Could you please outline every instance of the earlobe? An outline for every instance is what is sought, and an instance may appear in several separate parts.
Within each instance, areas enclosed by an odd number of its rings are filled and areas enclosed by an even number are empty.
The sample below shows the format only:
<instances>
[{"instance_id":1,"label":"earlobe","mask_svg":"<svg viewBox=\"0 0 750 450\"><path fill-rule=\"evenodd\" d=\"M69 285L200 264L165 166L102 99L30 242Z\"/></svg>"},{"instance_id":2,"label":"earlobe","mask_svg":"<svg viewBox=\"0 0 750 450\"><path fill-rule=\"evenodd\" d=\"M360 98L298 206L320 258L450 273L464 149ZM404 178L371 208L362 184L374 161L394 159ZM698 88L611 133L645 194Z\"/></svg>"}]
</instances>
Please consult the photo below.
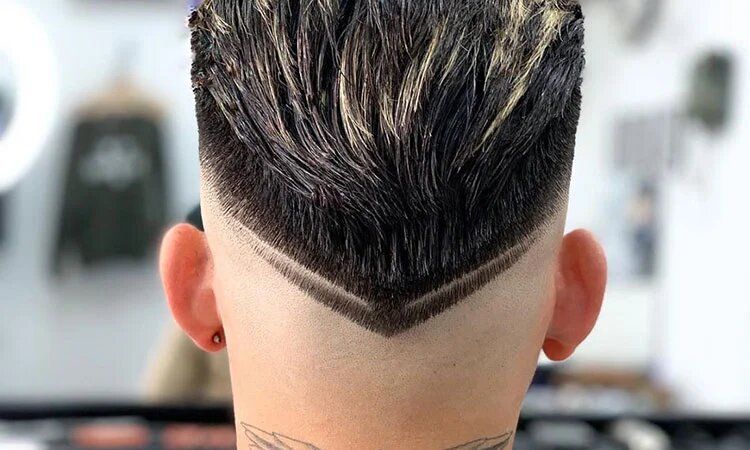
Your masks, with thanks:
<instances>
[{"instance_id":1,"label":"earlobe","mask_svg":"<svg viewBox=\"0 0 750 450\"><path fill-rule=\"evenodd\" d=\"M224 345L222 325L216 304L216 300L213 289L213 264L211 254L204 233L187 224L180 224L169 230L163 239L160 256L160 270L163 285L169 307L176 322L199 347L207 351L219 351Z\"/></svg>"},{"instance_id":2,"label":"earlobe","mask_svg":"<svg viewBox=\"0 0 750 450\"><path fill-rule=\"evenodd\" d=\"M607 278L607 268L606 259L602 247L590 232L583 230L577 230L564 237L558 258L555 286L555 306L543 349L545 353L551 360L560 361L569 358L592 330L598 318L601 309Z\"/></svg>"}]
</instances>

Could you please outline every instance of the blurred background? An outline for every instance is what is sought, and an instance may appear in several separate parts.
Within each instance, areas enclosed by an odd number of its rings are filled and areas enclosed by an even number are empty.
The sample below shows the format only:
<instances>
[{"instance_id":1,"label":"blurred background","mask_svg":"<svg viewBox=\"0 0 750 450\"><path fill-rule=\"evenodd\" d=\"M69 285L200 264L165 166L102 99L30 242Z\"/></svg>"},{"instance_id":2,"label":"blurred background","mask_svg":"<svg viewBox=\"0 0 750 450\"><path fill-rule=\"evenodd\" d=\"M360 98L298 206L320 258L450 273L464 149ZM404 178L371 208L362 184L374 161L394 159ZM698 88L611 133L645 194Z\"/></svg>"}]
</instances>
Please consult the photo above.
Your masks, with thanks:
<instances>
[{"instance_id":1,"label":"blurred background","mask_svg":"<svg viewBox=\"0 0 750 450\"><path fill-rule=\"evenodd\" d=\"M220 405L228 399L223 355L210 360L175 332L159 285L155 247L166 226L184 218L198 202L197 134L189 78L190 56L186 18L190 5L181 0L0 0L0 411L9 417L18 409L73 405ZM525 407L528 414L690 414L705 417L750 416L750 295L749 234L750 150L750 4L745 0L581 0L587 19L584 101L571 196L568 228L589 227L601 237L610 258L611 280L599 326L571 361L559 366L543 362Z\"/></svg>"}]
</instances>

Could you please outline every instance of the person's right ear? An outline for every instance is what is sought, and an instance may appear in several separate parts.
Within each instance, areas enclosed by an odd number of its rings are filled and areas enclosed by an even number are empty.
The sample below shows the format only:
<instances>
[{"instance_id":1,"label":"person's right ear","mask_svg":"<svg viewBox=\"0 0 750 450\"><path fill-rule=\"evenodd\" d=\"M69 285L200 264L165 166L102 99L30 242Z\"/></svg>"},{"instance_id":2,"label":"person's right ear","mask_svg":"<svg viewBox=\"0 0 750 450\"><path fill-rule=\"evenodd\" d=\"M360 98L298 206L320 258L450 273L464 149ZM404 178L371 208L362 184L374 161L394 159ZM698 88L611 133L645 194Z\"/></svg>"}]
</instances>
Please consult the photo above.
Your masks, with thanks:
<instances>
[{"instance_id":1,"label":"person's right ear","mask_svg":"<svg viewBox=\"0 0 750 450\"><path fill-rule=\"evenodd\" d=\"M570 357L592 330L598 318L601 308L607 280L607 263L603 248L589 231L577 230L565 236L558 257L555 282L555 303L553 315L549 326L543 349L548 358L554 361L561 361Z\"/></svg>"},{"instance_id":2,"label":"person's right ear","mask_svg":"<svg viewBox=\"0 0 750 450\"><path fill-rule=\"evenodd\" d=\"M211 253L204 233L190 225L180 224L169 230L163 239L160 256L160 269L162 281L169 307L176 322L199 347L210 352L217 351L224 347L225 342L221 319L218 313L213 287L213 263Z\"/></svg>"}]
</instances>

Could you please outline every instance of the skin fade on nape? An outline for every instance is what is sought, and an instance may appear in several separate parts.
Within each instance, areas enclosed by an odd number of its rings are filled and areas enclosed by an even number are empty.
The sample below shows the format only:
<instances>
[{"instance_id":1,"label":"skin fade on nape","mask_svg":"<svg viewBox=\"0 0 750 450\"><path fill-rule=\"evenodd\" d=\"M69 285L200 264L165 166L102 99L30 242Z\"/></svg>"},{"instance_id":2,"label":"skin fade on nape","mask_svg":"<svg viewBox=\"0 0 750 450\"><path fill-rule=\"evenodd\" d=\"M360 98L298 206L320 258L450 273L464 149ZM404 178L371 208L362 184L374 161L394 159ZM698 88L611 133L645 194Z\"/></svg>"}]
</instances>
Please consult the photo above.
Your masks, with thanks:
<instances>
[{"instance_id":1,"label":"skin fade on nape","mask_svg":"<svg viewBox=\"0 0 750 450\"><path fill-rule=\"evenodd\" d=\"M507 252L487 262L479 268L440 287L434 291L420 297L411 299L398 310L380 310L372 305L385 304L377 299L366 299L335 285L325 278L264 242L248 227L230 217L225 217L223 233L228 233L232 242L243 249L239 253L246 254L251 253L258 256L294 285L313 299L339 314L367 329L386 337L394 336L415 326L447 310L483 287L515 264L537 240L542 233L536 233Z\"/></svg>"},{"instance_id":2,"label":"skin fade on nape","mask_svg":"<svg viewBox=\"0 0 750 450\"><path fill-rule=\"evenodd\" d=\"M370 0L272 1L207 0L192 16L193 76L204 177L216 196L223 215L241 225L255 252L311 297L358 324L384 336L394 336L440 314L510 268L528 249L567 196L581 99L583 20L579 5L570 0L418 0L406 3Z\"/></svg>"}]
</instances>

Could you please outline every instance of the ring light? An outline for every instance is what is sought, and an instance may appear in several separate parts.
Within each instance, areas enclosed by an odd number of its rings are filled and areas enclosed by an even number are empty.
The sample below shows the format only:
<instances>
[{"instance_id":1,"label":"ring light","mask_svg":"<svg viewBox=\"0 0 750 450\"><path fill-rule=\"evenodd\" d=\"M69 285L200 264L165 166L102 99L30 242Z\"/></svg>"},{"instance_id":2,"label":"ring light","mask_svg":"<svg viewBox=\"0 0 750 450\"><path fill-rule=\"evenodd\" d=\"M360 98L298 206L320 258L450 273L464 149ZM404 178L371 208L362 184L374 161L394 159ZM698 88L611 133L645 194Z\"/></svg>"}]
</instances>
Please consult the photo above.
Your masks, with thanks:
<instances>
[{"instance_id":1,"label":"ring light","mask_svg":"<svg viewBox=\"0 0 750 450\"><path fill-rule=\"evenodd\" d=\"M26 9L14 3L0 3L0 15L3 19L3 25L0 29L0 60L9 62L16 92L12 97L14 102L12 117L0 139L0 193L5 192L12 187L24 176L41 152L52 127L58 100L58 87L53 52L48 38L43 28L36 18Z\"/></svg>"}]
</instances>

